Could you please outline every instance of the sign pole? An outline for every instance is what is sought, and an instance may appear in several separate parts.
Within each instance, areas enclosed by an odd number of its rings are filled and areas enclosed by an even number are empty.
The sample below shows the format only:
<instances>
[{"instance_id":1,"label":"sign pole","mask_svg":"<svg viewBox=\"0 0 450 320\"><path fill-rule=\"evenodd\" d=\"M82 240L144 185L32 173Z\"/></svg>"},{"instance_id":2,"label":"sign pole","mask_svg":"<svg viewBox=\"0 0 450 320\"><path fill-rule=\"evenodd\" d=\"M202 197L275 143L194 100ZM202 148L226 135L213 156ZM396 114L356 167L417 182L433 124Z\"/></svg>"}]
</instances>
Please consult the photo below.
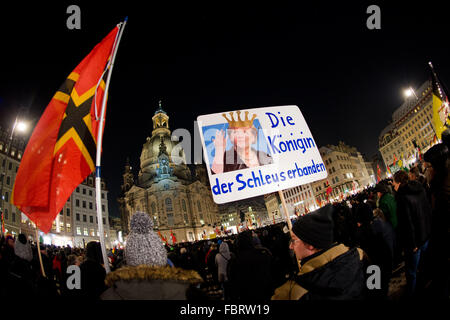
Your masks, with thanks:
<instances>
[{"instance_id":1,"label":"sign pole","mask_svg":"<svg viewBox=\"0 0 450 320\"><path fill-rule=\"evenodd\" d=\"M279 190L278 193L280 197L281 203L282 201L283 210L284 210L288 225L289 229L289 231L292 231L292 224L288 213L286 204L283 192L283 190Z\"/></svg>"},{"instance_id":2,"label":"sign pole","mask_svg":"<svg viewBox=\"0 0 450 320\"><path fill-rule=\"evenodd\" d=\"M291 231L292 233L292 224L289 215L287 211L287 208L283 192L283 190L279 190L278 193L280 197L287 221L290 233ZM296 258L299 270L300 271L301 269L301 261L297 259Z\"/></svg>"}]
</instances>

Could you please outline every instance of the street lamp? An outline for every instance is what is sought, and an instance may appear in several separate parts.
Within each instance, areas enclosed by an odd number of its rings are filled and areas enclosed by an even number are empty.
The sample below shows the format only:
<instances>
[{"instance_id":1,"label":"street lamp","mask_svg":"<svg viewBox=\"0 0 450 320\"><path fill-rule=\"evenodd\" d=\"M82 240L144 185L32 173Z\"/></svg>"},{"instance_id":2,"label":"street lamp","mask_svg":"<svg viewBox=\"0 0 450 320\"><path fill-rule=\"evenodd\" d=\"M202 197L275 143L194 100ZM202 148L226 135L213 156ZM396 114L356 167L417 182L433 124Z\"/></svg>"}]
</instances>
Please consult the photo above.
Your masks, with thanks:
<instances>
[{"instance_id":1,"label":"street lamp","mask_svg":"<svg viewBox=\"0 0 450 320\"><path fill-rule=\"evenodd\" d=\"M10 155L10 150L12 143L14 135L14 133L16 129L22 132L26 131L27 127L26 123L21 121L19 121L20 109L19 112L16 117L6 148L3 150L5 151L5 155L3 161L5 162L0 180L1 180L0 193L0 212L3 216L4 208L4 197L3 192L5 180L7 163L8 156L8 152ZM1 232L3 233L3 229Z\"/></svg>"},{"instance_id":2,"label":"street lamp","mask_svg":"<svg viewBox=\"0 0 450 320\"><path fill-rule=\"evenodd\" d=\"M416 95L414 90L413 90L411 86L410 87L404 90L404 95L408 98L412 96L413 94L416 98L417 99L418 99L417 95Z\"/></svg>"},{"instance_id":3,"label":"street lamp","mask_svg":"<svg viewBox=\"0 0 450 320\"><path fill-rule=\"evenodd\" d=\"M17 130L21 132L25 132L27 129L27 124L24 122L18 122L16 126Z\"/></svg>"}]
</instances>

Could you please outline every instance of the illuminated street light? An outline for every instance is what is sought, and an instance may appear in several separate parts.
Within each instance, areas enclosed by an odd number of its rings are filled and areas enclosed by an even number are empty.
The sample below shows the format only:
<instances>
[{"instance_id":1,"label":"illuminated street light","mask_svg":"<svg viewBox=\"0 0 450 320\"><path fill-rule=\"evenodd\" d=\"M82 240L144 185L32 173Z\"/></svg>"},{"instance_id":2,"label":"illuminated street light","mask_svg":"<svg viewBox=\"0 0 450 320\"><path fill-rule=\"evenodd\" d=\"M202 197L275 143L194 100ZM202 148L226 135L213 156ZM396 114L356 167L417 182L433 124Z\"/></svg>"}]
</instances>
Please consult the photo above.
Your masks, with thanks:
<instances>
[{"instance_id":1,"label":"illuminated street light","mask_svg":"<svg viewBox=\"0 0 450 320\"><path fill-rule=\"evenodd\" d=\"M404 90L404 95L408 98L412 96L413 94L416 98L417 99L418 99L417 94L416 96L414 89L413 91L412 87L407 88L409 89Z\"/></svg>"},{"instance_id":2,"label":"illuminated street light","mask_svg":"<svg viewBox=\"0 0 450 320\"><path fill-rule=\"evenodd\" d=\"M24 122L18 122L17 125L17 130L21 132L25 132L27 129L27 124Z\"/></svg>"},{"instance_id":3,"label":"illuminated street light","mask_svg":"<svg viewBox=\"0 0 450 320\"><path fill-rule=\"evenodd\" d=\"M404 92L404 93L406 97L410 97L413 93L414 92L410 89L406 89Z\"/></svg>"}]
</instances>

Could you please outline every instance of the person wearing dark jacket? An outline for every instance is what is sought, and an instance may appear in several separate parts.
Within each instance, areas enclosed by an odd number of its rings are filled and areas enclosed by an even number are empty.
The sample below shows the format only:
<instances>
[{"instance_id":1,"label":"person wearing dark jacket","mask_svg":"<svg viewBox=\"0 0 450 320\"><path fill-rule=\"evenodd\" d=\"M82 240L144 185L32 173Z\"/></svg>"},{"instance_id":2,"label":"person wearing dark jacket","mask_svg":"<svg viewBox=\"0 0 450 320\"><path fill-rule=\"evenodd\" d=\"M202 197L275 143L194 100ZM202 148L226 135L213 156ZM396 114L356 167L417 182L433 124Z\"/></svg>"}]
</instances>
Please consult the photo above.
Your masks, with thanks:
<instances>
[{"instance_id":1,"label":"person wearing dark jacket","mask_svg":"<svg viewBox=\"0 0 450 320\"><path fill-rule=\"evenodd\" d=\"M231 272L230 286L232 291L231 296L232 299L248 300L269 300L273 292L271 277L271 255L267 250L254 248L253 239L251 231L244 231L239 234L237 240L237 246L236 259L231 268Z\"/></svg>"},{"instance_id":2,"label":"person wearing dark jacket","mask_svg":"<svg viewBox=\"0 0 450 320\"><path fill-rule=\"evenodd\" d=\"M90 241L86 247L86 260L80 265L81 277L81 295L85 298L92 300L98 300L100 296L106 289L105 280L106 272L103 266L103 260L101 250L100 243L95 241Z\"/></svg>"},{"instance_id":3,"label":"person wearing dark jacket","mask_svg":"<svg viewBox=\"0 0 450 320\"><path fill-rule=\"evenodd\" d=\"M349 248L342 244L333 242L333 222L332 218L335 208L331 205L327 205L315 211L298 218L292 228L290 245L301 265L300 271L294 278L275 290L272 300L353 300L365 299L365 281L363 267L363 251L358 248Z\"/></svg>"},{"instance_id":4,"label":"person wearing dark jacket","mask_svg":"<svg viewBox=\"0 0 450 320\"><path fill-rule=\"evenodd\" d=\"M407 286L407 292L408 296L412 296L416 292L417 274L418 267L421 258L426 252L431 232L431 208L427 198L426 193L422 185L416 181L409 181L408 175L405 171L401 170L395 173L393 183L396 194L399 235L405 256L405 262Z\"/></svg>"},{"instance_id":5,"label":"person wearing dark jacket","mask_svg":"<svg viewBox=\"0 0 450 320\"><path fill-rule=\"evenodd\" d=\"M25 235L21 233L18 237L18 239L15 243L14 250L15 256L11 263L9 271L8 283L6 285L8 288L8 294L15 296L20 296L28 299L33 297L34 285L33 287L34 276L31 263L33 256L31 247L27 240Z\"/></svg>"},{"instance_id":6,"label":"person wearing dark jacket","mask_svg":"<svg viewBox=\"0 0 450 320\"><path fill-rule=\"evenodd\" d=\"M375 190L377 193L379 200L378 206L383 212L385 219L390 223L394 230L397 228L397 205L394 197L391 193L387 184L381 182L376 185Z\"/></svg>"},{"instance_id":7,"label":"person wearing dark jacket","mask_svg":"<svg viewBox=\"0 0 450 320\"><path fill-rule=\"evenodd\" d=\"M448 146L444 143L433 146L424 155L427 179L430 184L432 203L432 217L431 234L429 247L430 253L430 268L429 272L431 275L431 293L430 297L436 299L448 299L449 295L450 273L450 253L448 246L450 242L450 161L450 154ZM442 135L442 140L448 144L450 136L450 131L447 129Z\"/></svg>"},{"instance_id":8,"label":"person wearing dark jacket","mask_svg":"<svg viewBox=\"0 0 450 320\"><path fill-rule=\"evenodd\" d=\"M36 278L36 293L38 297L43 298L53 298L57 296L57 290L52 267L52 261L50 257L50 253L48 247L41 243L38 249L37 246L33 255L32 266L34 274ZM42 265L44 269L45 277L42 274L41 266L38 251L40 249L42 261Z\"/></svg>"},{"instance_id":9,"label":"person wearing dark jacket","mask_svg":"<svg viewBox=\"0 0 450 320\"><path fill-rule=\"evenodd\" d=\"M389 283L391 278L393 266L395 235L394 231L390 223L384 220L379 216L375 216L373 209L368 203L363 203L358 205L357 209L358 239L360 247L367 255L370 260L370 264L379 266L381 273L381 289L369 291L371 298L378 299L388 299Z\"/></svg>"}]
</instances>

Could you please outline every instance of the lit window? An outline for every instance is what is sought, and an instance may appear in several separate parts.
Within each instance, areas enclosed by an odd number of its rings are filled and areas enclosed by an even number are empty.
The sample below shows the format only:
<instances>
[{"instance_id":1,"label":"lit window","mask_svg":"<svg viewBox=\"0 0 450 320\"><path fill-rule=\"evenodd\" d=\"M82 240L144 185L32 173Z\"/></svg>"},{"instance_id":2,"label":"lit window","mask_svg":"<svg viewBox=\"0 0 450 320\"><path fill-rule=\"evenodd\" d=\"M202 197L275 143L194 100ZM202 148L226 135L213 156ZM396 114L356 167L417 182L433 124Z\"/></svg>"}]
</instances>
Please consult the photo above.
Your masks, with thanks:
<instances>
[{"instance_id":1,"label":"lit window","mask_svg":"<svg viewBox=\"0 0 450 320\"><path fill-rule=\"evenodd\" d=\"M81 235L81 227L77 227L76 230L77 235Z\"/></svg>"},{"instance_id":2,"label":"lit window","mask_svg":"<svg viewBox=\"0 0 450 320\"><path fill-rule=\"evenodd\" d=\"M88 236L88 228L86 227L84 227L83 232L84 235L87 236Z\"/></svg>"}]
</instances>

